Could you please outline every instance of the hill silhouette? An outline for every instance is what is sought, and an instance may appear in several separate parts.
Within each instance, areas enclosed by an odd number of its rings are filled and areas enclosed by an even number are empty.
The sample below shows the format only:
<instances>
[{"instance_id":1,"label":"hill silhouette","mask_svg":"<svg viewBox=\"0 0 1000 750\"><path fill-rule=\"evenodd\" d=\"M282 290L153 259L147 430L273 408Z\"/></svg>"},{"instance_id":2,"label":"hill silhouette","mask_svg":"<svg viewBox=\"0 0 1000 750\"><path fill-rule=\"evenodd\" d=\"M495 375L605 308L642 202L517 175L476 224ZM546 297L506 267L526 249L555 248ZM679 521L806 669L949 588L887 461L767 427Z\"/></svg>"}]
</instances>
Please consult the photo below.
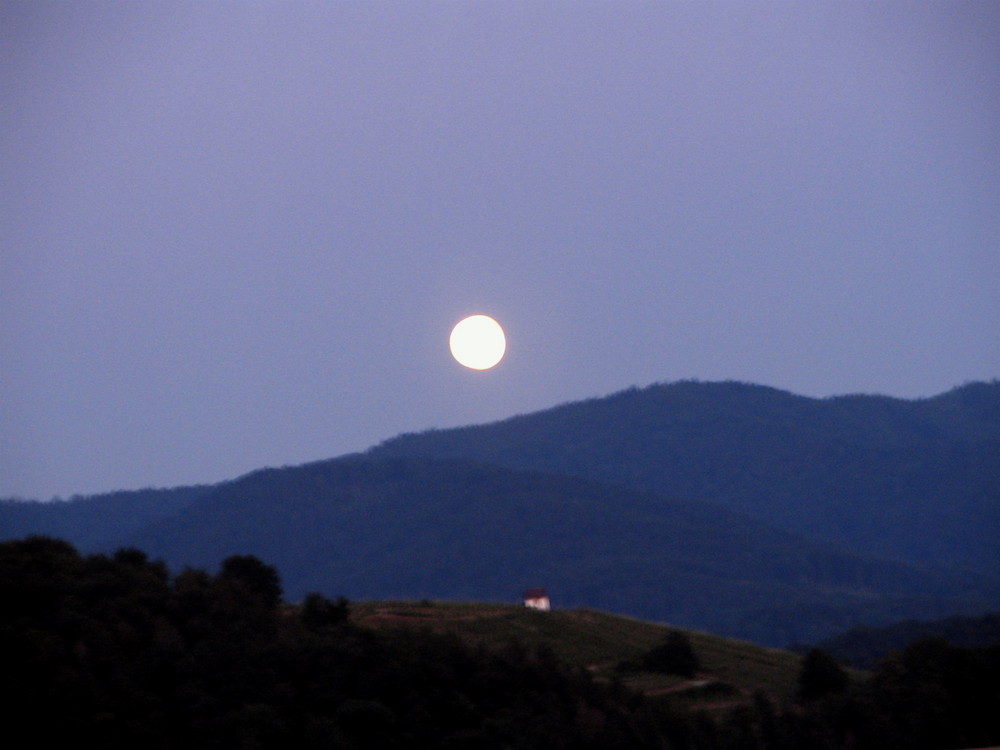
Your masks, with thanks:
<instances>
[{"instance_id":1,"label":"hill silhouette","mask_svg":"<svg viewBox=\"0 0 1000 750\"><path fill-rule=\"evenodd\" d=\"M313 591L359 599L427 598L515 602L524 587L542 582L550 588L559 606L589 606L775 645L814 640L862 622L875 623L977 610L994 596L990 581L850 555L706 503L673 501L575 478L524 472L451 460L385 459L355 456L301 466L258 471L212 488L186 507L122 537L116 546L136 546L173 566L213 567L227 555L250 554L274 561L293 600Z\"/></svg>"},{"instance_id":2,"label":"hill silhouette","mask_svg":"<svg viewBox=\"0 0 1000 750\"><path fill-rule=\"evenodd\" d=\"M909 620L880 627L858 627L820 642L818 646L840 661L865 669L871 669L893 652L901 651L912 643L921 639L939 638L954 646L968 648L987 648L1000 646L1000 613L995 612L972 617L955 616L937 620L927 621Z\"/></svg>"},{"instance_id":3,"label":"hill silhouette","mask_svg":"<svg viewBox=\"0 0 1000 750\"><path fill-rule=\"evenodd\" d=\"M717 748L944 748L994 746L1000 737L995 714L1000 648L962 649L938 639L916 641L866 676L846 673L829 655L815 648L801 659L794 654L587 610L540 612L521 607L478 603L372 602L360 606L311 594L300 606L282 601L282 584L276 568L253 556L227 556L216 574L189 567L175 574L137 548L84 556L65 541L36 536L0 545L0 655L5 671L0 691L10 733L46 747L80 744L87 747L226 748L242 747L363 748L671 748L678 750ZM687 665L663 660L667 647L690 657Z\"/></svg>"},{"instance_id":4,"label":"hill silhouette","mask_svg":"<svg viewBox=\"0 0 1000 750\"><path fill-rule=\"evenodd\" d=\"M58 503L0 503L0 539L40 533L62 536L89 553L133 545L174 566L213 567L228 555L253 554L276 564L292 600L312 591L359 600L419 598L513 602L527 586L548 586L557 607L590 607L778 646L814 642L854 627L997 610L1000 594L995 556L997 500L996 456L987 454L997 434L997 384L975 384L919 403L864 396L817 400L743 384L678 383L622 393L515 418L497 424L403 436L363 453L295 467L265 469L213 486L119 493Z\"/></svg>"},{"instance_id":5,"label":"hill silhouette","mask_svg":"<svg viewBox=\"0 0 1000 750\"><path fill-rule=\"evenodd\" d=\"M781 528L833 543L851 552L878 554L914 563L965 567L1000 579L1000 382L969 384L932 398L911 401L879 396L856 395L814 400L764 386L736 383L680 382L627 390L607 397L572 403L492 424L398 436L370 450L369 455L461 458L520 469L572 475L668 497L708 500Z\"/></svg>"},{"instance_id":6,"label":"hill silhouette","mask_svg":"<svg viewBox=\"0 0 1000 750\"><path fill-rule=\"evenodd\" d=\"M211 490L211 486L193 486L168 489L149 489L115 492L90 496L75 496L66 501L56 500L45 502L7 499L0 501L0 539L13 539L35 534L44 534L71 540L80 550L95 551L112 548L124 538L148 524L177 513Z\"/></svg>"}]
</instances>

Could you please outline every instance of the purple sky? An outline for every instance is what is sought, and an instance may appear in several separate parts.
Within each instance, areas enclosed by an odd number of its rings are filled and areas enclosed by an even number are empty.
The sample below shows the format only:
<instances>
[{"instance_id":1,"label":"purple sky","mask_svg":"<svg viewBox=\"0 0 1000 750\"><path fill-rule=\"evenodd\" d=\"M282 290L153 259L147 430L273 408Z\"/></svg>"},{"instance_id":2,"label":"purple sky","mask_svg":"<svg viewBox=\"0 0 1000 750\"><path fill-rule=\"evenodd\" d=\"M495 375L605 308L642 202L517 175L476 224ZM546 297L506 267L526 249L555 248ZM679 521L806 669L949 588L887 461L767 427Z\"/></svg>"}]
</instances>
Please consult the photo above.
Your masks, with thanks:
<instances>
[{"instance_id":1,"label":"purple sky","mask_svg":"<svg viewBox=\"0 0 1000 750\"><path fill-rule=\"evenodd\" d=\"M747 380L816 396L864 391L916 398L1000 374L1000 6L995 2L732 3L670 2L52 2L4 0L0 16L0 495L35 497L223 480L262 466L292 464L357 451L401 432L487 421L648 383L686 378ZM493 371L473 372L453 363L446 346L451 325L475 311L495 316L508 331L508 357Z\"/></svg>"}]
</instances>

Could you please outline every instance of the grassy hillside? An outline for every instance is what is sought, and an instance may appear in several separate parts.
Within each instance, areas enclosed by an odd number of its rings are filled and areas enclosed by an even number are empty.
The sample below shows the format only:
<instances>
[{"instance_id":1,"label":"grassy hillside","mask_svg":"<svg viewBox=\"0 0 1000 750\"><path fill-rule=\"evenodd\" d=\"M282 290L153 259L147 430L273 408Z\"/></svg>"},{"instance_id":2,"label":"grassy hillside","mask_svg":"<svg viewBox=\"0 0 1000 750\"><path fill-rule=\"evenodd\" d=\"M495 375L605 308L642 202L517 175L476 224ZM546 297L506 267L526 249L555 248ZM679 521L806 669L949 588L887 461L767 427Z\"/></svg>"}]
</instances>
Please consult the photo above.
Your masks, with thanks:
<instances>
[{"instance_id":1,"label":"grassy hillside","mask_svg":"<svg viewBox=\"0 0 1000 750\"><path fill-rule=\"evenodd\" d=\"M515 641L528 647L547 646L564 662L587 669L597 677L621 680L630 687L651 695L671 694L672 698L711 705L723 698L726 704L748 700L758 691L783 704L794 698L801 657L791 652L769 648L697 631L685 630L702 667L693 679L659 673L618 671L619 663L635 660L661 642L671 627L589 609L556 610L541 612L516 605L426 602L371 602L352 604L352 619L356 624L377 629L407 627L456 634L469 641L498 648Z\"/></svg>"}]
</instances>

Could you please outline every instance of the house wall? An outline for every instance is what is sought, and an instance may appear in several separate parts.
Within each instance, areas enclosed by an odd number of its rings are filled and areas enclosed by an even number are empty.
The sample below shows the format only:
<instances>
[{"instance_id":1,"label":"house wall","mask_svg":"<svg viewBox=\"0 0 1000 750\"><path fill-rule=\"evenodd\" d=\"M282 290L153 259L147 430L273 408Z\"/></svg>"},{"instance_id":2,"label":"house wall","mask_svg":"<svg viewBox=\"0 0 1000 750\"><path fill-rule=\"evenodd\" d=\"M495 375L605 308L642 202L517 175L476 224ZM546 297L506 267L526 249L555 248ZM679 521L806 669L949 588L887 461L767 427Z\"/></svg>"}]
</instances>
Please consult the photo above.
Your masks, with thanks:
<instances>
[{"instance_id":1,"label":"house wall","mask_svg":"<svg viewBox=\"0 0 1000 750\"><path fill-rule=\"evenodd\" d=\"M548 597L543 597L539 598L525 599L523 604L527 607L546 611L550 610L550 603Z\"/></svg>"}]
</instances>

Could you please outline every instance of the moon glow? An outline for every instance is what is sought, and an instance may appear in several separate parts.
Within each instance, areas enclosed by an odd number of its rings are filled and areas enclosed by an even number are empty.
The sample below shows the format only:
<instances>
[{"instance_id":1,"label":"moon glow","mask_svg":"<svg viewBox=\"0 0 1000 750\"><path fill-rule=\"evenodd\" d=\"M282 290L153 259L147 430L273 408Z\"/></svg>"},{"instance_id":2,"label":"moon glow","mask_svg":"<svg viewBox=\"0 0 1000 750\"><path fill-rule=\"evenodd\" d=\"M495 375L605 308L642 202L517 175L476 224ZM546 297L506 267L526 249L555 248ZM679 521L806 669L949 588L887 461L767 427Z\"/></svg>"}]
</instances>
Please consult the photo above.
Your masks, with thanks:
<instances>
[{"instance_id":1,"label":"moon glow","mask_svg":"<svg viewBox=\"0 0 1000 750\"><path fill-rule=\"evenodd\" d=\"M502 328L497 321L487 315L473 315L462 320L454 327L450 335L449 344L452 355L460 364L470 369L485 370L493 367L503 358L506 348L506 339Z\"/></svg>"}]
</instances>

